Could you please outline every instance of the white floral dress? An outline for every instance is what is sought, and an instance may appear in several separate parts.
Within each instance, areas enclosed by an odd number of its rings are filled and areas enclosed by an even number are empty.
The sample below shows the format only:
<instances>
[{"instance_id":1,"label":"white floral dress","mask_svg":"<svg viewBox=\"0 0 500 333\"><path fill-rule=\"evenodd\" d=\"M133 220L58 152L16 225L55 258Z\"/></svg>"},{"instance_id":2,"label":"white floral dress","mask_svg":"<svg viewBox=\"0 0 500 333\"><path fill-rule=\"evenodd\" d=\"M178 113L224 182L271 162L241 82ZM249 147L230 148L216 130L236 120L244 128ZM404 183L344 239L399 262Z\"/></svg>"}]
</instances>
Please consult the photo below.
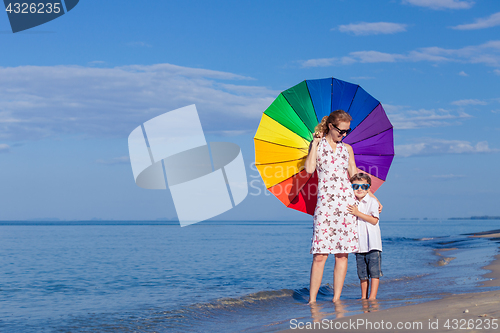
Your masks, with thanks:
<instances>
[{"instance_id":1,"label":"white floral dress","mask_svg":"<svg viewBox=\"0 0 500 333\"><path fill-rule=\"evenodd\" d=\"M349 152L346 146L341 142L338 141L335 152L324 137L318 146L316 166L318 177L318 197L314 215L312 244L310 254L316 254L347 253L358 252L359 247L358 240L357 220L355 216L351 214L347 211L347 205L355 205L355 197L351 185L348 172L349 158Z\"/></svg>"}]
</instances>

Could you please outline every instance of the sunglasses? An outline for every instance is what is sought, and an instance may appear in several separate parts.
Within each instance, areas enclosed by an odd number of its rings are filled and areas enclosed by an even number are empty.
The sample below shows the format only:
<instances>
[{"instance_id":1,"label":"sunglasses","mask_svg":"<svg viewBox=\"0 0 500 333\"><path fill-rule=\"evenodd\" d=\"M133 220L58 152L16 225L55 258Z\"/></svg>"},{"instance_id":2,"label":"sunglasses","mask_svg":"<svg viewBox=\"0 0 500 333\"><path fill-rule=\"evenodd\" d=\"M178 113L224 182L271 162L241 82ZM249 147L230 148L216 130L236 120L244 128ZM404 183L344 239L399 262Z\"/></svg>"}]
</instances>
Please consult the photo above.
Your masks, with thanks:
<instances>
[{"instance_id":1,"label":"sunglasses","mask_svg":"<svg viewBox=\"0 0 500 333\"><path fill-rule=\"evenodd\" d=\"M348 134L351 130L351 128L350 128L347 130L341 130L336 126L333 124L331 125L338 131L340 135Z\"/></svg>"},{"instance_id":2,"label":"sunglasses","mask_svg":"<svg viewBox=\"0 0 500 333\"><path fill-rule=\"evenodd\" d=\"M360 188L365 191L369 189L370 188L370 184L352 184L353 191L354 190L358 190Z\"/></svg>"}]
</instances>

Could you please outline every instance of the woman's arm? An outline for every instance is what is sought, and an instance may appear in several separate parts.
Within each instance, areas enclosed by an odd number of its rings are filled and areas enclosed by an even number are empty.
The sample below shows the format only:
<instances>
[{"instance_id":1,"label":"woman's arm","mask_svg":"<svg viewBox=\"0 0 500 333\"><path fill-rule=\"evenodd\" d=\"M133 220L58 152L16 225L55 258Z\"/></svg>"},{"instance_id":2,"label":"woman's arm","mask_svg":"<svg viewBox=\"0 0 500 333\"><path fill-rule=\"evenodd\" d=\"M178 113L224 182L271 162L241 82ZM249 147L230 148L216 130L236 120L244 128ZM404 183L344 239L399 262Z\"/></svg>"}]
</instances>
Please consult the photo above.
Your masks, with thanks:
<instances>
[{"instance_id":1,"label":"woman's arm","mask_svg":"<svg viewBox=\"0 0 500 333\"><path fill-rule=\"evenodd\" d=\"M349 165L348 167L349 177L351 177L357 173L357 168L355 162L353 150L351 146L347 144L344 145L346 145L349 152ZM376 196L369 190L368 193L371 196L376 199L379 204L379 213L383 212L382 211L382 205Z\"/></svg>"},{"instance_id":2,"label":"woman's arm","mask_svg":"<svg viewBox=\"0 0 500 333\"><path fill-rule=\"evenodd\" d=\"M352 147L348 144L345 144L348 150L349 154L349 163L348 167L349 179L357 173L357 169L356 165L353 151Z\"/></svg>"},{"instance_id":3,"label":"woman's arm","mask_svg":"<svg viewBox=\"0 0 500 333\"><path fill-rule=\"evenodd\" d=\"M320 141L321 141L321 137L315 137L310 143L308 155L305 162L305 168L306 172L310 174L314 173L315 169L316 169L317 151L318 146Z\"/></svg>"},{"instance_id":4,"label":"woman's arm","mask_svg":"<svg viewBox=\"0 0 500 333\"><path fill-rule=\"evenodd\" d=\"M368 190L368 194L375 199L376 199L379 205L379 213L383 212L382 211L382 207L383 207L379 200L378 199L371 191L372 190Z\"/></svg>"}]
</instances>

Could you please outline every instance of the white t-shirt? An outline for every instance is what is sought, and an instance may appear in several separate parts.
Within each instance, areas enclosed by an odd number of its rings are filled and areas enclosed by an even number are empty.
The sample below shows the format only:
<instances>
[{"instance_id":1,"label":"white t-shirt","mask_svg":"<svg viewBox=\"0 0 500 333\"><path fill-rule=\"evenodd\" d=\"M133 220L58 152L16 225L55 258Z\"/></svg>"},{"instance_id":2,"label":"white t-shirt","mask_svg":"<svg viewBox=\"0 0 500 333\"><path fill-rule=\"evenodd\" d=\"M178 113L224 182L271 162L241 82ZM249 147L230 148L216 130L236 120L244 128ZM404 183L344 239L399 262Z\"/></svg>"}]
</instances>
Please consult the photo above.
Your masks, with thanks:
<instances>
[{"instance_id":1,"label":"white t-shirt","mask_svg":"<svg viewBox=\"0 0 500 333\"><path fill-rule=\"evenodd\" d=\"M357 219L358 223L359 247L359 253L364 253L368 252L372 250L377 250L382 251L382 245L380 228L378 223L374 225L358 217ZM379 216L379 205L376 199L375 199L368 194L358 202L358 209L361 213L372 216L378 218Z\"/></svg>"}]
</instances>

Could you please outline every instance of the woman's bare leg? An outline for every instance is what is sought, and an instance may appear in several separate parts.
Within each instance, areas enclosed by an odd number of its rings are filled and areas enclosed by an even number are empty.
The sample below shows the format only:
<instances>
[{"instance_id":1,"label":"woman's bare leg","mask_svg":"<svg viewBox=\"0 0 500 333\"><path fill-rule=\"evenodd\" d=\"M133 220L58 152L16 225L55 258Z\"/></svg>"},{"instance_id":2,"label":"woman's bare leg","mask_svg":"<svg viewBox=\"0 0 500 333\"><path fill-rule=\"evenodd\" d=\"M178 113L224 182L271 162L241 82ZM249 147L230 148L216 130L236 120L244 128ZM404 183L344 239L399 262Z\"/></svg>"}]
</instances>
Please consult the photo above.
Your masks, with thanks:
<instances>
[{"instance_id":1,"label":"woman's bare leg","mask_svg":"<svg viewBox=\"0 0 500 333\"><path fill-rule=\"evenodd\" d=\"M310 296L309 303L315 303L316 301L317 294L321 285L323 274L325 264L329 254L313 254L313 260L311 268L310 281Z\"/></svg>"},{"instance_id":2,"label":"woman's bare leg","mask_svg":"<svg viewBox=\"0 0 500 333\"><path fill-rule=\"evenodd\" d=\"M340 298L347 270L348 260L348 253L336 253L335 256L334 279L334 293L333 302L337 302Z\"/></svg>"}]
</instances>

